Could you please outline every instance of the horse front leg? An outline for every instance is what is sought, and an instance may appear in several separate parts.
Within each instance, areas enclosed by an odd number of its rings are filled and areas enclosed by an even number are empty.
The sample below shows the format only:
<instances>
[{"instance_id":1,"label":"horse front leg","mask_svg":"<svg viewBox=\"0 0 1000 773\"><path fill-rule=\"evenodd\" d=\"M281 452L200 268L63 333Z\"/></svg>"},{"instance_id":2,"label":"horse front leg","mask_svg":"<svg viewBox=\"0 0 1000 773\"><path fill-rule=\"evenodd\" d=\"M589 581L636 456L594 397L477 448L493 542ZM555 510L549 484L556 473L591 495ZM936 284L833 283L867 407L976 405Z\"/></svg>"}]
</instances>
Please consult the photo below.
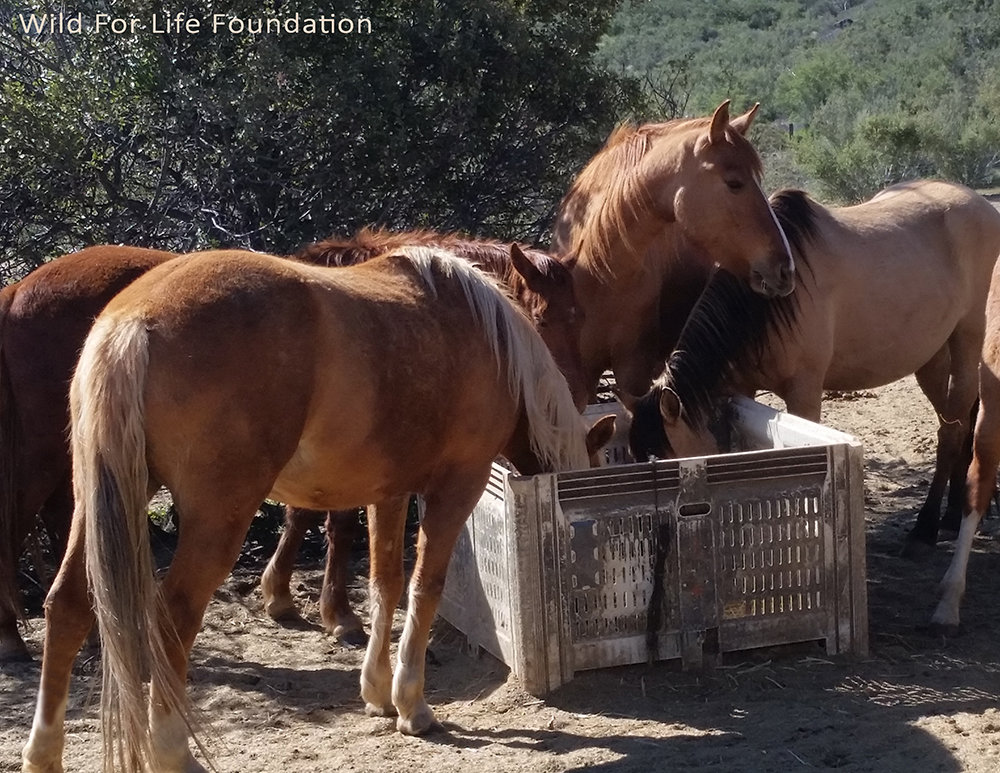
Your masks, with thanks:
<instances>
[{"instance_id":1,"label":"horse front leg","mask_svg":"<svg viewBox=\"0 0 1000 773\"><path fill-rule=\"evenodd\" d=\"M365 703L366 713L371 716L393 716L396 712L392 699L392 670L389 650L394 611L402 594L404 583L403 550L406 517L410 496L404 495L379 502L367 508L370 559L369 582L370 636L361 672L361 696Z\"/></svg>"},{"instance_id":2,"label":"horse front leg","mask_svg":"<svg viewBox=\"0 0 1000 773\"><path fill-rule=\"evenodd\" d=\"M406 619L397 654L397 666L392 688L392 699L398 713L397 729L404 734L418 735L430 730L435 723L435 717L424 696L426 653L430 631L445 583L448 567L455 544L464 524L485 488L489 473L487 469L467 471L463 474L452 474L447 484L427 493L425 514L418 533L417 556L409 588L409 601Z\"/></svg>"},{"instance_id":3,"label":"horse front leg","mask_svg":"<svg viewBox=\"0 0 1000 773\"><path fill-rule=\"evenodd\" d=\"M28 740L22 752L22 773L61 773L65 737L64 724L73 663L95 621L88 589L85 562L85 544L82 514L76 513L73 520L67 552L45 601L46 625L41 675L35 713Z\"/></svg>"},{"instance_id":4,"label":"horse front leg","mask_svg":"<svg viewBox=\"0 0 1000 773\"><path fill-rule=\"evenodd\" d=\"M351 607L348 592L350 580L350 560L353 544L360 530L360 524L357 510L327 512L325 525L327 544L327 555L323 585L320 600L320 614L325 628L339 641L346 646L358 647L366 645L367 637L361 620Z\"/></svg>"},{"instance_id":5,"label":"horse front leg","mask_svg":"<svg viewBox=\"0 0 1000 773\"><path fill-rule=\"evenodd\" d=\"M274 621L297 616L297 612L290 590L291 578L296 558L306 534L311 526L318 524L323 515L322 511L309 510L287 506L285 510L285 527L282 533L277 547L261 577L261 589L265 611Z\"/></svg>"}]
</instances>

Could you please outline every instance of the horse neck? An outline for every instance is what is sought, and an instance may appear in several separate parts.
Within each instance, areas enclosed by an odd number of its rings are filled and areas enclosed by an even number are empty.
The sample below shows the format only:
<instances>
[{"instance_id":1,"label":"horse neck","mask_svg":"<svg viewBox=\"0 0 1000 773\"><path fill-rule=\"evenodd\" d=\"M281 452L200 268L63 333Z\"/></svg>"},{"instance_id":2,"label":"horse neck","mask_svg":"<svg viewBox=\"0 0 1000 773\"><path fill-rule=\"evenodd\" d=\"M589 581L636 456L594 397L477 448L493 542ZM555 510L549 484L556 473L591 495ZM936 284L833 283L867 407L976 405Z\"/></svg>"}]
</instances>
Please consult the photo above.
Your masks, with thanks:
<instances>
[{"instance_id":1,"label":"horse neck","mask_svg":"<svg viewBox=\"0 0 1000 773\"><path fill-rule=\"evenodd\" d=\"M666 364L663 376L656 382L658 386L671 388L678 396L692 425L703 425L712 414L715 403L722 396L740 388L751 373L760 369L760 362L774 342L774 335L780 335L794 324L796 308L792 299L767 299L751 290L747 284L730 273L720 269L715 272L693 309Z\"/></svg>"}]
</instances>

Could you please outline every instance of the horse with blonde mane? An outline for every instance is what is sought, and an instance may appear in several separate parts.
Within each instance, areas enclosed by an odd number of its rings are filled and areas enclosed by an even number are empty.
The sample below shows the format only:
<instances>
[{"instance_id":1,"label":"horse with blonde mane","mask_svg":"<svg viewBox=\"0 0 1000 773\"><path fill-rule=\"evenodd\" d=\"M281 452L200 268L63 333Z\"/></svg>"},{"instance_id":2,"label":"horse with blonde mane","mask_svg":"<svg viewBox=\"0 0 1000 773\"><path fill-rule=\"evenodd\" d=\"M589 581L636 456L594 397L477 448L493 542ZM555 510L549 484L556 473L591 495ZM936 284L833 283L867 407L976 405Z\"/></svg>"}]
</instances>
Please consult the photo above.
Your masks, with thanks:
<instances>
[{"instance_id":1,"label":"horse with blonde mane","mask_svg":"<svg viewBox=\"0 0 1000 773\"><path fill-rule=\"evenodd\" d=\"M719 438L711 429L726 424L718 412L728 394L771 390L785 401L789 412L819 422L823 391L870 389L912 374L939 417L936 467L927 497L904 547L904 554L919 556L933 549L938 535L942 498L950 480L949 513L958 515L962 503L967 459L962 455L977 394L977 370L984 337L984 314L991 273L1000 253L1000 213L982 197L963 186L937 181L916 181L893 186L862 205L827 209L800 191L778 192L771 200L798 260L799 290L790 298L767 301L747 291L742 282L720 271L705 290L660 378L642 399L626 398L633 415L630 444L637 459L674 453L686 456L717 452Z\"/></svg>"},{"instance_id":2,"label":"horse with blonde mane","mask_svg":"<svg viewBox=\"0 0 1000 773\"><path fill-rule=\"evenodd\" d=\"M715 263L720 264L765 297L791 294L795 283L794 266L786 240L760 186L762 167L758 154L746 138L758 106L730 120L727 100L711 116L619 128L579 175L563 200L554 228L554 252L571 257L577 297L583 313L580 346L586 382L592 396L602 373L610 367L620 388L636 395L645 391L670 352Z\"/></svg>"},{"instance_id":3,"label":"horse with blonde mane","mask_svg":"<svg viewBox=\"0 0 1000 773\"><path fill-rule=\"evenodd\" d=\"M369 503L371 636L361 672L361 692L368 714L397 717L397 729L415 735L432 728L435 718L423 695L426 643L456 537L488 480L493 458L502 453L526 474L588 466L587 433L563 377L531 324L485 274L445 252L416 247L347 268L330 269L239 251L194 254L169 261L142 276L108 303L86 340L71 387L74 513L67 553L46 602L47 623L37 711L23 755L24 772L59 770L64 740L64 720L72 661L97 615L103 650L102 717L106 770L204 771L187 746L195 725L184 696L188 657L206 605L232 567L259 502L268 496L308 509L345 509ZM183 524L172 564L158 587L154 583L146 525L146 500L161 483L171 490ZM426 504L409 591L409 607L394 674L388 653L393 611L403 589L403 532L410 492L422 493Z\"/></svg>"},{"instance_id":4,"label":"horse with blonde mane","mask_svg":"<svg viewBox=\"0 0 1000 773\"><path fill-rule=\"evenodd\" d=\"M68 387L80 349L94 318L114 295L152 267L177 256L173 253L126 246L95 246L55 259L0 292L0 586L0 663L30 658L17 626L22 613L16 578L17 561L28 536L42 521L57 557L62 557L73 507L66 428L69 422ZM362 262L384 252L409 245L443 247L480 266L500 280L534 324L562 370L580 407L586 398L577 344L579 329L570 268L541 251L497 242L429 231L393 232L364 228L350 239L329 239L303 248L294 258L317 265L342 266ZM357 529L357 518L327 517L328 560L320 607L323 625L341 639L363 644L364 632L360 620L350 607L346 590L349 549ZM307 526L324 514L290 509L280 547L261 580L267 612L276 618L294 611L289 585L294 560Z\"/></svg>"}]
</instances>

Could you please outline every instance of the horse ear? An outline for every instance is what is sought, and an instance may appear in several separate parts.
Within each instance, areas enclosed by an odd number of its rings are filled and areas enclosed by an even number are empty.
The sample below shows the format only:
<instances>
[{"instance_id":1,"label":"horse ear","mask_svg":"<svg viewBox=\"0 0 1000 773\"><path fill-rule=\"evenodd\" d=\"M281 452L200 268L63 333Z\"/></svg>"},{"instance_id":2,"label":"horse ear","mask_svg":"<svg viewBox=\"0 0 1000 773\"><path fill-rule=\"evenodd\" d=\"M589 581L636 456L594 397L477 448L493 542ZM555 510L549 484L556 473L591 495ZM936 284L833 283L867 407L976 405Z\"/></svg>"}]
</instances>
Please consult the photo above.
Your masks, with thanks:
<instances>
[{"instance_id":1,"label":"horse ear","mask_svg":"<svg viewBox=\"0 0 1000 773\"><path fill-rule=\"evenodd\" d=\"M722 142L726 141L726 128L729 124L729 110L730 100L726 100L717 108L713 115L709 132L709 140L711 143Z\"/></svg>"},{"instance_id":2,"label":"horse ear","mask_svg":"<svg viewBox=\"0 0 1000 773\"><path fill-rule=\"evenodd\" d=\"M517 243L512 243L510 250L511 262L513 267L521 276L530 290L537 293L542 291L545 275L532 260L523 251Z\"/></svg>"},{"instance_id":3,"label":"horse ear","mask_svg":"<svg viewBox=\"0 0 1000 773\"><path fill-rule=\"evenodd\" d=\"M747 112L730 120L730 126L745 137L761 104L755 103Z\"/></svg>"},{"instance_id":4,"label":"horse ear","mask_svg":"<svg viewBox=\"0 0 1000 773\"><path fill-rule=\"evenodd\" d=\"M680 420L680 416L682 408L681 402L678 395L672 389L665 387L662 391L660 396L659 405L661 416L665 424L669 426L675 426Z\"/></svg>"},{"instance_id":5,"label":"horse ear","mask_svg":"<svg viewBox=\"0 0 1000 773\"><path fill-rule=\"evenodd\" d=\"M634 414L636 405L640 398L632 395L629 393L615 386L611 388L613 393L629 414Z\"/></svg>"},{"instance_id":6,"label":"horse ear","mask_svg":"<svg viewBox=\"0 0 1000 773\"><path fill-rule=\"evenodd\" d=\"M597 419L587 432L586 439L586 446L589 455L593 455L609 443L614 434L616 425L616 416L613 414L607 414Z\"/></svg>"}]
</instances>

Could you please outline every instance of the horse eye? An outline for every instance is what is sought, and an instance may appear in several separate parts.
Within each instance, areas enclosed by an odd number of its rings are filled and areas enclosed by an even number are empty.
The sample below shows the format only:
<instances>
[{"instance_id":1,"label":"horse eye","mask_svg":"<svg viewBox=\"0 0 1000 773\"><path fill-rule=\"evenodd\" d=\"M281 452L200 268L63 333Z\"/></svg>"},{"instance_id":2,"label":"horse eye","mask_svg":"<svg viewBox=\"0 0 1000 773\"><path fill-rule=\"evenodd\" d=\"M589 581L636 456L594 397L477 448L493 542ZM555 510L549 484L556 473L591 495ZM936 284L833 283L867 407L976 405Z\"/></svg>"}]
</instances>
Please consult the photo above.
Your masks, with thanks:
<instances>
[{"instance_id":1,"label":"horse eye","mask_svg":"<svg viewBox=\"0 0 1000 773\"><path fill-rule=\"evenodd\" d=\"M745 186L741 180L733 180L726 180L726 184L728 188L732 191L737 191L741 190Z\"/></svg>"}]
</instances>

